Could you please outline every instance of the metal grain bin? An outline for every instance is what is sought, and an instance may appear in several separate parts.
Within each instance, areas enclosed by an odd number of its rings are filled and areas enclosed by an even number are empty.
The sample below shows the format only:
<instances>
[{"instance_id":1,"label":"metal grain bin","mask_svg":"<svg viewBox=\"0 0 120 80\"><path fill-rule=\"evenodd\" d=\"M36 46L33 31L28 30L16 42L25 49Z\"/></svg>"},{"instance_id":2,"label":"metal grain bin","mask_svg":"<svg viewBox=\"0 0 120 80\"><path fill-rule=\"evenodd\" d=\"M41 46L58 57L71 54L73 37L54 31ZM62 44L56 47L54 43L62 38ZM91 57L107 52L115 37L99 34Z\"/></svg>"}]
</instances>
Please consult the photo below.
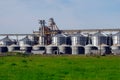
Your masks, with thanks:
<instances>
[{"instance_id":1,"label":"metal grain bin","mask_svg":"<svg viewBox=\"0 0 120 80\"><path fill-rule=\"evenodd\" d=\"M13 44L13 45L8 46L8 51L10 52L15 51L19 51L20 50L20 46L18 45Z\"/></svg>"},{"instance_id":2,"label":"metal grain bin","mask_svg":"<svg viewBox=\"0 0 120 80\"><path fill-rule=\"evenodd\" d=\"M46 47L46 54L59 54L59 50L58 46L54 45L49 45L47 46Z\"/></svg>"},{"instance_id":3,"label":"metal grain bin","mask_svg":"<svg viewBox=\"0 0 120 80\"><path fill-rule=\"evenodd\" d=\"M120 44L120 30L119 32L115 34L112 36L113 40L113 45L117 45Z\"/></svg>"},{"instance_id":4,"label":"metal grain bin","mask_svg":"<svg viewBox=\"0 0 120 80\"><path fill-rule=\"evenodd\" d=\"M65 45L60 45L59 48L59 53L62 54L72 54L72 50L70 45L67 45L63 44Z\"/></svg>"},{"instance_id":5,"label":"metal grain bin","mask_svg":"<svg viewBox=\"0 0 120 80\"><path fill-rule=\"evenodd\" d=\"M99 46L98 47L100 55L110 54L111 52L111 48L107 45L105 44L103 44Z\"/></svg>"},{"instance_id":6,"label":"metal grain bin","mask_svg":"<svg viewBox=\"0 0 120 80\"><path fill-rule=\"evenodd\" d=\"M115 55L120 55L120 45L113 45L112 47L111 45L112 53Z\"/></svg>"},{"instance_id":7,"label":"metal grain bin","mask_svg":"<svg viewBox=\"0 0 120 80\"><path fill-rule=\"evenodd\" d=\"M72 43L72 45L84 45L82 46L86 45L87 39L84 35L80 34L76 34L71 37Z\"/></svg>"},{"instance_id":8,"label":"metal grain bin","mask_svg":"<svg viewBox=\"0 0 120 80\"><path fill-rule=\"evenodd\" d=\"M4 45L8 46L13 44L12 40L7 36L6 37L0 40L0 45Z\"/></svg>"},{"instance_id":9,"label":"metal grain bin","mask_svg":"<svg viewBox=\"0 0 120 80\"><path fill-rule=\"evenodd\" d=\"M8 50L7 46L3 45L0 45L0 53L4 53L9 51Z\"/></svg>"},{"instance_id":10,"label":"metal grain bin","mask_svg":"<svg viewBox=\"0 0 120 80\"><path fill-rule=\"evenodd\" d=\"M45 46L43 45L34 45L33 48L33 50L45 50Z\"/></svg>"},{"instance_id":11,"label":"metal grain bin","mask_svg":"<svg viewBox=\"0 0 120 80\"><path fill-rule=\"evenodd\" d=\"M98 47L97 47L93 45L89 44L85 46L85 55L98 54Z\"/></svg>"},{"instance_id":12,"label":"metal grain bin","mask_svg":"<svg viewBox=\"0 0 120 80\"><path fill-rule=\"evenodd\" d=\"M20 46L20 50L23 51L30 53L32 49L32 46L27 44Z\"/></svg>"},{"instance_id":13,"label":"metal grain bin","mask_svg":"<svg viewBox=\"0 0 120 80\"><path fill-rule=\"evenodd\" d=\"M108 39L107 35L104 34L100 32L95 33L92 37L92 43L95 47L96 46L103 44L106 44L107 46L107 39Z\"/></svg>"},{"instance_id":14,"label":"metal grain bin","mask_svg":"<svg viewBox=\"0 0 120 80\"><path fill-rule=\"evenodd\" d=\"M46 49L44 45L34 45L33 48L32 53L37 54L45 54L46 53Z\"/></svg>"},{"instance_id":15,"label":"metal grain bin","mask_svg":"<svg viewBox=\"0 0 120 80\"><path fill-rule=\"evenodd\" d=\"M20 40L19 41L19 45L21 46L28 45L32 45L33 43L28 37L27 35L26 37Z\"/></svg>"},{"instance_id":16,"label":"metal grain bin","mask_svg":"<svg viewBox=\"0 0 120 80\"><path fill-rule=\"evenodd\" d=\"M72 54L75 55L80 54L84 54L85 52L85 50L83 46L81 45L74 45L76 46L72 46Z\"/></svg>"},{"instance_id":17,"label":"metal grain bin","mask_svg":"<svg viewBox=\"0 0 120 80\"><path fill-rule=\"evenodd\" d=\"M39 44L41 45L45 45L45 37L43 36L39 36Z\"/></svg>"},{"instance_id":18,"label":"metal grain bin","mask_svg":"<svg viewBox=\"0 0 120 80\"><path fill-rule=\"evenodd\" d=\"M57 45L59 45L66 44L67 38L68 37L64 34L58 34L52 37L52 44Z\"/></svg>"}]
</instances>

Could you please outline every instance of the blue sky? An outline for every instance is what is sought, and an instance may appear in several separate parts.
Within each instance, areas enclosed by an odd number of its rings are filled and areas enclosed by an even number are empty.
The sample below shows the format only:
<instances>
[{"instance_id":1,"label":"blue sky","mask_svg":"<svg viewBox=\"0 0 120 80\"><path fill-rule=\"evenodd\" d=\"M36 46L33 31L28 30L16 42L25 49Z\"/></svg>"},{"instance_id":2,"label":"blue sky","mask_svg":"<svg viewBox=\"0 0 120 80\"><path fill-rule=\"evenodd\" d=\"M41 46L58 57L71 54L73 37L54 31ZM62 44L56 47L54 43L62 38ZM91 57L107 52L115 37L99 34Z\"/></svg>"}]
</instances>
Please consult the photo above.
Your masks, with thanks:
<instances>
[{"instance_id":1,"label":"blue sky","mask_svg":"<svg viewBox=\"0 0 120 80\"><path fill-rule=\"evenodd\" d=\"M119 28L120 26L120 0L0 0L0 33L32 33L33 30L37 30L39 26L38 21L40 19L45 19L47 23L48 21L48 19L52 17L54 18L56 23L60 29L86 29L107 28Z\"/></svg>"}]
</instances>

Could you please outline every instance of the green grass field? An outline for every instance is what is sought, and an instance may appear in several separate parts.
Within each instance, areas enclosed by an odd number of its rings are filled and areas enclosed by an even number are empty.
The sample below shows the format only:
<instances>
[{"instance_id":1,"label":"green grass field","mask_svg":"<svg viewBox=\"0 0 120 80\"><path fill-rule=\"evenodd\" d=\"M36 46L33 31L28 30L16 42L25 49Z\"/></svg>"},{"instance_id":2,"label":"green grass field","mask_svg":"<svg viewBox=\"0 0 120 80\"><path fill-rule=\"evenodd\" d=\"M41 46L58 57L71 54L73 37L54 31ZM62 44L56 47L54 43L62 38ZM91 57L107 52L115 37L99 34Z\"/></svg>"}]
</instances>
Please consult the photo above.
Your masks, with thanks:
<instances>
[{"instance_id":1,"label":"green grass field","mask_svg":"<svg viewBox=\"0 0 120 80\"><path fill-rule=\"evenodd\" d=\"M35 55L27 57L16 56L12 56L0 57L0 80L120 80L120 56L104 56L98 57L74 56L65 55L61 56L54 56L56 55L48 56Z\"/></svg>"}]
</instances>

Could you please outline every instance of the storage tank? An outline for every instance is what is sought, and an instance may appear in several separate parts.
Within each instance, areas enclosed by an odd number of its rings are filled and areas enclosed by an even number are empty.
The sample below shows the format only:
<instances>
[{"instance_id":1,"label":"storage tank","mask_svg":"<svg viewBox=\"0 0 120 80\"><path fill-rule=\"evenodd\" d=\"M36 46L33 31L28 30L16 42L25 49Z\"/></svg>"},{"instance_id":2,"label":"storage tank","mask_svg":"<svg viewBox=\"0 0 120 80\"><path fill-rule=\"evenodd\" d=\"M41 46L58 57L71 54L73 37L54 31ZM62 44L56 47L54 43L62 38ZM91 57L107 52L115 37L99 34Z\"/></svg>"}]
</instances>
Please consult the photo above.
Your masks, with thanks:
<instances>
[{"instance_id":1,"label":"storage tank","mask_svg":"<svg viewBox=\"0 0 120 80\"><path fill-rule=\"evenodd\" d=\"M96 32L98 33L93 34L92 39L92 43L95 47L96 46L103 44L106 44L107 46L107 39L108 39L107 35L104 34L100 32Z\"/></svg>"},{"instance_id":2,"label":"storage tank","mask_svg":"<svg viewBox=\"0 0 120 80\"><path fill-rule=\"evenodd\" d=\"M0 45L4 45L8 46L13 44L12 40L7 36L6 37L0 40Z\"/></svg>"},{"instance_id":3,"label":"storage tank","mask_svg":"<svg viewBox=\"0 0 120 80\"><path fill-rule=\"evenodd\" d=\"M36 44L36 40L37 42L36 37L36 36L31 35L27 37L29 38L27 39L30 39L32 43L32 45Z\"/></svg>"},{"instance_id":4,"label":"storage tank","mask_svg":"<svg viewBox=\"0 0 120 80\"><path fill-rule=\"evenodd\" d=\"M72 54L75 55L80 54L84 54L85 52L85 50L83 46L81 45L76 45L72 46Z\"/></svg>"},{"instance_id":5,"label":"storage tank","mask_svg":"<svg viewBox=\"0 0 120 80\"><path fill-rule=\"evenodd\" d=\"M27 44L20 46L20 50L23 51L30 53L32 49L32 46Z\"/></svg>"},{"instance_id":6,"label":"storage tank","mask_svg":"<svg viewBox=\"0 0 120 80\"><path fill-rule=\"evenodd\" d=\"M85 46L85 55L96 54L98 54L98 47L97 47L93 45L89 44Z\"/></svg>"},{"instance_id":7,"label":"storage tank","mask_svg":"<svg viewBox=\"0 0 120 80\"><path fill-rule=\"evenodd\" d=\"M47 46L46 47L46 54L59 54L59 50L58 46L54 45L49 45Z\"/></svg>"},{"instance_id":8,"label":"storage tank","mask_svg":"<svg viewBox=\"0 0 120 80\"><path fill-rule=\"evenodd\" d=\"M21 46L28 45L32 45L33 43L28 37L27 35L26 37L20 40L19 41L19 45Z\"/></svg>"},{"instance_id":9,"label":"storage tank","mask_svg":"<svg viewBox=\"0 0 120 80\"><path fill-rule=\"evenodd\" d=\"M66 44L67 36L64 34L58 34L52 37L52 44L57 45L59 45Z\"/></svg>"},{"instance_id":10,"label":"storage tank","mask_svg":"<svg viewBox=\"0 0 120 80\"><path fill-rule=\"evenodd\" d=\"M0 53L3 53L8 52L8 49L6 45L0 45Z\"/></svg>"},{"instance_id":11,"label":"storage tank","mask_svg":"<svg viewBox=\"0 0 120 80\"><path fill-rule=\"evenodd\" d=\"M33 48L33 50L45 50L45 46L43 45L34 45Z\"/></svg>"},{"instance_id":12,"label":"storage tank","mask_svg":"<svg viewBox=\"0 0 120 80\"><path fill-rule=\"evenodd\" d=\"M8 46L8 51L10 52L15 51L19 51L20 50L20 46L18 45L13 44L13 45Z\"/></svg>"},{"instance_id":13,"label":"storage tank","mask_svg":"<svg viewBox=\"0 0 120 80\"><path fill-rule=\"evenodd\" d=\"M111 45L112 53L115 55L120 55L120 45L113 45L112 47Z\"/></svg>"},{"instance_id":14,"label":"storage tank","mask_svg":"<svg viewBox=\"0 0 120 80\"><path fill-rule=\"evenodd\" d=\"M113 40L113 45L117 45L120 44L120 30L119 32L115 34L112 36Z\"/></svg>"},{"instance_id":15,"label":"storage tank","mask_svg":"<svg viewBox=\"0 0 120 80\"><path fill-rule=\"evenodd\" d=\"M45 45L45 37L43 36L39 36L39 44L41 45Z\"/></svg>"},{"instance_id":16,"label":"storage tank","mask_svg":"<svg viewBox=\"0 0 120 80\"><path fill-rule=\"evenodd\" d=\"M72 54L72 50L70 45L62 44L64 45L60 45L59 48L59 53L62 54Z\"/></svg>"},{"instance_id":17,"label":"storage tank","mask_svg":"<svg viewBox=\"0 0 120 80\"><path fill-rule=\"evenodd\" d=\"M82 46L86 45L87 39L84 35L80 34L76 34L71 37L72 43L72 45L84 45Z\"/></svg>"},{"instance_id":18,"label":"storage tank","mask_svg":"<svg viewBox=\"0 0 120 80\"><path fill-rule=\"evenodd\" d=\"M98 47L100 55L110 54L111 52L111 48L107 45L105 44L103 44L99 46Z\"/></svg>"},{"instance_id":19,"label":"storage tank","mask_svg":"<svg viewBox=\"0 0 120 80\"><path fill-rule=\"evenodd\" d=\"M44 45L34 45L33 48L32 53L37 54L45 54L46 53L46 49Z\"/></svg>"}]
</instances>

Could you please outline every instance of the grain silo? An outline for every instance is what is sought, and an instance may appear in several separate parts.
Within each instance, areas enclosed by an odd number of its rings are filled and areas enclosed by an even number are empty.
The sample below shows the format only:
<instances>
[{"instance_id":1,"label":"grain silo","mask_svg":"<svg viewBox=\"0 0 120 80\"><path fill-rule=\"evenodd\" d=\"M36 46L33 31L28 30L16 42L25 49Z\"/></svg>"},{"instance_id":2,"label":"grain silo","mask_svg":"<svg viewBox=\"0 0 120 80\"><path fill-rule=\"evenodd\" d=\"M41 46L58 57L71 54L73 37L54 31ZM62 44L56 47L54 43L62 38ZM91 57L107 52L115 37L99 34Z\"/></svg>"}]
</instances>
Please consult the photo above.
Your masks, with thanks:
<instances>
[{"instance_id":1,"label":"grain silo","mask_svg":"<svg viewBox=\"0 0 120 80\"><path fill-rule=\"evenodd\" d=\"M27 35L26 37L20 40L19 41L19 45L21 46L28 45L32 45L33 43L28 37Z\"/></svg>"},{"instance_id":2,"label":"grain silo","mask_svg":"<svg viewBox=\"0 0 120 80\"><path fill-rule=\"evenodd\" d=\"M111 49L110 46L106 45L107 44L103 44L98 46L100 56L101 55L110 54L111 53Z\"/></svg>"},{"instance_id":3,"label":"grain silo","mask_svg":"<svg viewBox=\"0 0 120 80\"><path fill-rule=\"evenodd\" d=\"M7 36L6 37L0 40L0 45L4 45L8 46L13 44L12 40Z\"/></svg>"},{"instance_id":4,"label":"grain silo","mask_svg":"<svg viewBox=\"0 0 120 80\"><path fill-rule=\"evenodd\" d=\"M85 52L85 50L83 46L81 45L74 45L76 46L72 46L72 54L75 55L80 54L84 54Z\"/></svg>"},{"instance_id":5,"label":"grain silo","mask_svg":"<svg viewBox=\"0 0 120 80\"><path fill-rule=\"evenodd\" d=\"M59 54L59 50L58 46L54 45L49 45L47 46L46 47L46 54Z\"/></svg>"},{"instance_id":6,"label":"grain silo","mask_svg":"<svg viewBox=\"0 0 120 80\"><path fill-rule=\"evenodd\" d=\"M72 43L72 45L84 45L82 46L86 45L87 39L84 35L80 34L76 34L71 37Z\"/></svg>"},{"instance_id":7,"label":"grain silo","mask_svg":"<svg viewBox=\"0 0 120 80\"><path fill-rule=\"evenodd\" d=\"M45 54L46 53L46 49L44 45L34 45L33 48L32 53L37 54Z\"/></svg>"},{"instance_id":8,"label":"grain silo","mask_svg":"<svg viewBox=\"0 0 120 80\"><path fill-rule=\"evenodd\" d=\"M20 50L24 52L31 53L32 47L31 45L25 44L21 46L20 45Z\"/></svg>"},{"instance_id":9,"label":"grain silo","mask_svg":"<svg viewBox=\"0 0 120 80\"><path fill-rule=\"evenodd\" d=\"M93 45L89 44L85 46L85 55L98 54L98 47L97 47Z\"/></svg>"},{"instance_id":10,"label":"grain silo","mask_svg":"<svg viewBox=\"0 0 120 80\"><path fill-rule=\"evenodd\" d=\"M8 51L10 52L15 51L19 51L20 50L20 46L18 45L13 44L13 45L8 46Z\"/></svg>"},{"instance_id":11,"label":"grain silo","mask_svg":"<svg viewBox=\"0 0 120 80\"><path fill-rule=\"evenodd\" d=\"M33 48L33 50L45 50L45 46L43 45L34 45Z\"/></svg>"},{"instance_id":12,"label":"grain silo","mask_svg":"<svg viewBox=\"0 0 120 80\"><path fill-rule=\"evenodd\" d=\"M107 46L107 39L108 39L107 35L104 34L100 32L96 32L98 33L93 34L91 38L92 38L92 43L95 47L96 46L103 44L106 44Z\"/></svg>"},{"instance_id":13,"label":"grain silo","mask_svg":"<svg viewBox=\"0 0 120 80\"><path fill-rule=\"evenodd\" d=\"M112 47L111 45L112 53L115 55L120 55L120 45L113 45Z\"/></svg>"},{"instance_id":14,"label":"grain silo","mask_svg":"<svg viewBox=\"0 0 120 80\"><path fill-rule=\"evenodd\" d=\"M0 45L0 53L4 53L9 51L8 50L7 46L3 45Z\"/></svg>"},{"instance_id":15,"label":"grain silo","mask_svg":"<svg viewBox=\"0 0 120 80\"><path fill-rule=\"evenodd\" d=\"M119 32L115 34L112 36L113 40L113 45L117 45L120 44L120 30Z\"/></svg>"},{"instance_id":16,"label":"grain silo","mask_svg":"<svg viewBox=\"0 0 120 80\"><path fill-rule=\"evenodd\" d=\"M39 36L39 44L41 45L45 45L45 37L43 36Z\"/></svg>"},{"instance_id":17,"label":"grain silo","mask_svg":"<svg viewBox=\"0 0 120 80\"><path fill-rule=\"evenodd\" d=\"M72 50L70 45L62 44L64 45L60 45L59 48L59 53L62 54L72 54Z\"/></svg>"},{"instance_id":18,"label":"grain silo","mask_svg":"<svg viewBox=\"0 0 120 80\"><path fill-rule=\"evenodd\" d=\"M64 34L58 34L52 37L52 44L57 45L59 45L66 44L67 36Z\"/></svg>"}]
</instances>

